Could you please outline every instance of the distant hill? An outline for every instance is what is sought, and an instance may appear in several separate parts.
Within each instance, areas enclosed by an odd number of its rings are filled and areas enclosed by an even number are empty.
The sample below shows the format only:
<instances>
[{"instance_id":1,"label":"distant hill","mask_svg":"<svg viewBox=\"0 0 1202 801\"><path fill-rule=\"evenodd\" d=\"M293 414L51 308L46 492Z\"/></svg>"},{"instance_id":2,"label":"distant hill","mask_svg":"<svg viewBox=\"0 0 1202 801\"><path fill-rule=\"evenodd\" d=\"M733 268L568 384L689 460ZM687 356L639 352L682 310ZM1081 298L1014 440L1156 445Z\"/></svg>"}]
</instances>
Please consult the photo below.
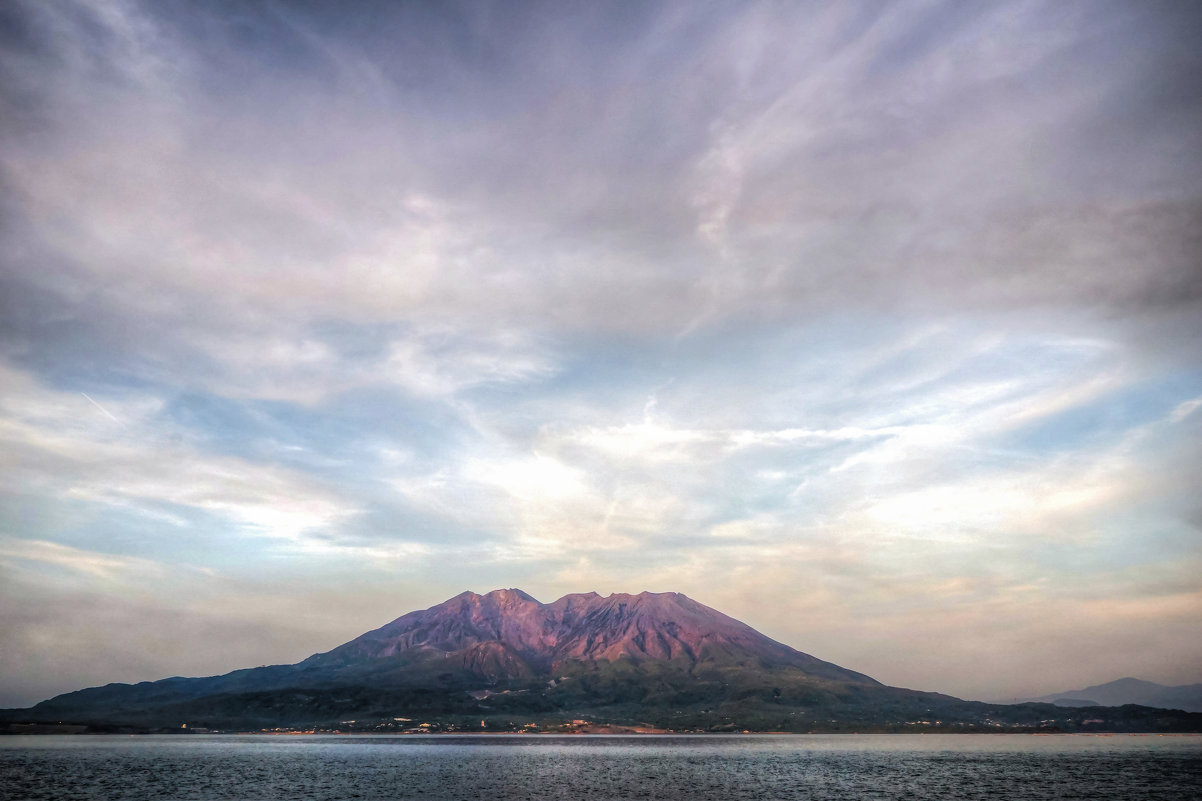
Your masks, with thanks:
<instances>
[{"instance_id":1,"label":"distant hill","mask_svg":"<svg viewBox=\"0 0 1202 801\"><path fill-rule=\"evenodd\" d=\"M1118 680L1077 690L1061 692L1023 700L1031 702L1044 702L1064 706L1084 706L1091 705L1116 706L1132 704L1202 713L1202 684L1195 684L1179 686L1167 686L1134 678L1124 678Z\"/></svg>"},{"instance_id":2,"label":"distant hill","mask_svg":"<svg viewBox=\"0 0 1202 801\"><path fill-rule=\"evenodd\" d=\"M1034 729L1160 731L1202 730L1202 716L1136 707L1068 711L1048 704L1002 705L963 701L946 695L895 688L770 639L745 624L678 593L569 594L548 605L515 588L480 595L469 591L428 609L412 612L327 652L297 663L239 670L220 676L105 685L63 694L27 709L0 711L0 722L31 724L84 724L101 731L119 727L253 730L280 727L331 728L354 731L559 730L598 723L688 731L878 731Z\"/></svg>"}]
</instances>

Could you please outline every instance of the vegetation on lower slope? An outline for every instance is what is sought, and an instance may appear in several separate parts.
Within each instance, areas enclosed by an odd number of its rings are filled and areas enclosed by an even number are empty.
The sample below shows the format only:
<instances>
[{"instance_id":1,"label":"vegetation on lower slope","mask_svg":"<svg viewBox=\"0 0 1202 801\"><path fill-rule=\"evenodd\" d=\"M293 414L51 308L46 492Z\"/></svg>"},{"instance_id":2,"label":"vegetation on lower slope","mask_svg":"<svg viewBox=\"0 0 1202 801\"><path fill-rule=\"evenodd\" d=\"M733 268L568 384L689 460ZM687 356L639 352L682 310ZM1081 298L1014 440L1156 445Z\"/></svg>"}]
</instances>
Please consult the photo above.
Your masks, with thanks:
<instances>
[{"instance_id":1,"label":"vegetation on lower slope","mask_svg":"<svg viewBox=\"0 0 1202 801\"><path fill-rule=\"evenodd\" d=\"M157 691L136 703L120 704L120 693L100 694L97 705L76 710L50 706L39 716L4 716L10 720L70 721L100 727L127 726L148 728L189 726L225 730L292 728L356 731L562 731L603 724L671 731L899 732L912 731L1109 731L1164 732L1202 731L1202 714L1135 706L1067 708L1044 704L1000 705L966 701L934 693L816 679L789 668L767 665L757 660L713 662L691 667L683 662L637 662L621 659L611 662L581 662L564 665L555 678L476 685L463 675L446 673L427 686L373 686L365 684L313 686L217 693L201 697L168 699Z\"/></svg>"}]
</instances>

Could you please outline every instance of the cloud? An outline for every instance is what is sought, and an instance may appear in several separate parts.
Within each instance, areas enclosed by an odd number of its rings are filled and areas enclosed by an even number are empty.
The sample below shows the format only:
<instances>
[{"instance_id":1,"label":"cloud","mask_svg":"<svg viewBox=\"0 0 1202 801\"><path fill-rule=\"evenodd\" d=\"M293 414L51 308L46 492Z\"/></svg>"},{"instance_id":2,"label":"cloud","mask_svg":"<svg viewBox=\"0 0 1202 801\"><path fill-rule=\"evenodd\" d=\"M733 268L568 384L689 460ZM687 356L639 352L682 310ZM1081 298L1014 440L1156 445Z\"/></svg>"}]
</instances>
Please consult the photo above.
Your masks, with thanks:
<instances>
[{"instance_id":1,"label":"cloud","mask_svg":"<svg viewBox=\"0 0 1202 801\"><path fill-rule=\"evenodd\" d=\"M162 565L146 559L91 552L56 543L43 541L10 539L0 544L0 558L10 565L14 563L30 563L62 568L70 572L79 573L106 581L118 581L127 585L140 578L144 579L150 576L161 577L167 572Z\"/></svg>"},{"instance_id":2,"label":"cloud","mask_svg":"<svg viewBox=\"0 0 1202 801\"><path fill-rule=\"evenodd\" d=\"M311 535L333 529L359 511L334 492L301 475L277 467L203 453L185 443L180 432L162 424L159 414L163 402L155 397L105 398L104 406L117 413L104 413L89 397L47 389L25 373L5 367L2 374L8 392L0 403L0 437L10 458L3 483L8 491L33 493L50 502L82 501L116 508L133 507L165 522L179 521L178 510L193 509L216 514L246 534L282 540L302 549L325 547Z\"/></svg>"},{"instance_id":3,"label":"cloud","mask_svg":"<svg viewBox=\"0 0 1202 801\"><path fill-rule=\"evenodd\" d=\"M507 75L437 73L449 60L426 49L355 47L296 10L247 22L299 40L289 68L256 69L255 57L234 48L221 51L250 82L212 68L212 48L224 48L237 34L199 9L173 18L135 6L29 10L31 32L56 52L74 40L89 40L94 66L65 56L39 94L55 136L10 142L3 154L7 177L21 198L19 240L66 267L57 291L89 295L100 311L156 329L184 317L205 336L306 338L322 320L408 321L507 329L533 317L554 330L674 331L736 315L817 313L831 304L931 308L1110 305L1127 312L1162 303L1197 303L1195 207L1188 170L1154 176L1166 189L1154 194L1144 188L1159 165L1114 161L1114 185L1091 192L1087 178L1066 174L1080 127L1135 134L1138 122L1096 109L1098 92L1121 80L1124 88L1163 66L1134 62L1130 74L1091 49L1082 56L1093 72L1069 62L1085 11L1008 8L931 12L926 22L949 37L937 48L924 48L922 22L905 10L804 9L699 15L698 54L708 60L709 106L688 94L661 108L662 82L591 87L633 129L703 131L660 160L633 131L580 131L580 121L606 110L570 104L555 84L591 78L516 59L533 84L508 116L488 101L495 91L517 91ZM438 114L416 114L421 102L394 78L407 68L432 78L431 94L450 82L463 103L479 103L484 123L468 135ZM635 36L626 55L634 66L658 61L667 81L689 86L691 57ZM1093 16L1089 35L1119 47L1125 18L1154 29L1162 20L1115 8ZM576 53L614 75L639 74L599 49ZM31 52L9 58L22 81L47 71ZM808 33L783 62L777 33L791 26ZM1151 109L1147 124L1181 125L1168 105ZM104 99L90 99L96 69L107 78ZM663 9L658 24L672 29L678 10ZM588 36L564 18L569 40ZM526 146L532 135L543 144L535 160Z\"/></svg>"},{"instance_id":4,"label":"cloud","mask_svg":"<svg viewBox=\"0 0 1202 801\"><path fill-rule=\"evenodd\" d=\"M1202 406L1202 398L1194 398L1181 403L1170 413L1169 420L1173 423L1180 423L1192 414L1197 409Z\"/></svg>"},{"instance_id":5,"label":"cloud","mask_svg":"<svg viewBox=\"0 0 1202 801\"><path fill-rule=\"evenodd\" d=\"M391 343L388 355L381 367L383 380L393 382L418 395L453 396L473 387L491 384L525 383L544 379L554 374L556 367L554 358L529 340L527 333L513 331L494 331L487 336L465 337L459 332L434 329L395 340Z\"/></svg>"}]
</instances>

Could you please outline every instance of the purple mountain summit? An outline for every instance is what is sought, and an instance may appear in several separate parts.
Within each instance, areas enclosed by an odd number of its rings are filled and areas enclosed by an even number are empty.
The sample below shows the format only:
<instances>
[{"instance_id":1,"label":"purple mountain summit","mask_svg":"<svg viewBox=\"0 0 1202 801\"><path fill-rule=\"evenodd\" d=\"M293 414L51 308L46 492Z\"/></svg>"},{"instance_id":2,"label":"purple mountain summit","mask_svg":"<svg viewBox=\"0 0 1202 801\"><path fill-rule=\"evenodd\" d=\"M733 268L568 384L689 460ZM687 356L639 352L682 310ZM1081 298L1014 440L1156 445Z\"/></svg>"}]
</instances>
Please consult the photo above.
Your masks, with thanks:
<instances>
[{"instance_id":1,"label":"purple mountain summit","mask_svg":"<svg viewBox=\"0 0 1202 801\"><path fill-rule=\"evenodd\" d=\"M434 656L489 680L527 678L560 670L570 663L669 661L692 666L704 661L757 659L768 665L795 667L813 676L836 681L878 684L868 677L821 660L770 639L745 624L676 592L601 595L594 592L570 594L546 605L519 589L498 589L483 595L468 591L429 609L409 613L326 653L314 655L299 665L325 668L352 667L393 657L416 662Z\"/></svg>"}]
</instances>

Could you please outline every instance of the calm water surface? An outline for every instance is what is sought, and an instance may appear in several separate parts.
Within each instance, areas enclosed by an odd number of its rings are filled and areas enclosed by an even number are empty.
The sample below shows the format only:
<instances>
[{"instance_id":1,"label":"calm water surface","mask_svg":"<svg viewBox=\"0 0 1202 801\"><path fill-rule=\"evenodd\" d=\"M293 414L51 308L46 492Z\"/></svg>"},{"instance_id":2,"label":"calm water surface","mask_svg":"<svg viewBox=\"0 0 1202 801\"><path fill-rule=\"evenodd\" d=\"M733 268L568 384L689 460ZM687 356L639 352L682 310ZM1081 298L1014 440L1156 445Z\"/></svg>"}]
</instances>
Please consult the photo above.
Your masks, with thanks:
<instances>
[{"instance_id":1,"label":"calm water surface","mask_svg":"<svg viewBox=\"0 0 1202 801\"><path fill-rule=\"evenodd\" d=\"M616 801L628 799L1058 799L1170 799L1177 801L1202 798L1202 736L860 735L681 736L287 736L0 736L0 799L426 799L434 801L569 799Z\"/></svg>"}]
</instances>

